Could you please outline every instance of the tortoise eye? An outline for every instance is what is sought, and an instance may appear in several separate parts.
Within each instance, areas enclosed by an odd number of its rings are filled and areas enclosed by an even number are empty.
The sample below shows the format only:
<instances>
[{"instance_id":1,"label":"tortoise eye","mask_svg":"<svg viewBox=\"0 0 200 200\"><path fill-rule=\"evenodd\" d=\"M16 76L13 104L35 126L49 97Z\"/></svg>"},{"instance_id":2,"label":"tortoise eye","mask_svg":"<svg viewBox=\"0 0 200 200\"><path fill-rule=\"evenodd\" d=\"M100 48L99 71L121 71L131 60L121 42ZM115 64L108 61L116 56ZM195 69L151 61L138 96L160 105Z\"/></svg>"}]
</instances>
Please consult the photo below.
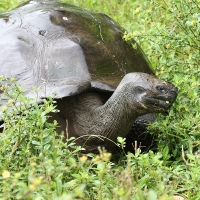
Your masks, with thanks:
<instances>
[{"instance_id":1,"label":"tortoise eye","mask_svg":"<svg viewBox=\"0 0 200 200\"><path fill-rule=\"evenodd\" d=\"M167 89L163 86L157 86L156 88L159 92L164 93L168 92L167 91Z\"/></svg>"}]
</instances>

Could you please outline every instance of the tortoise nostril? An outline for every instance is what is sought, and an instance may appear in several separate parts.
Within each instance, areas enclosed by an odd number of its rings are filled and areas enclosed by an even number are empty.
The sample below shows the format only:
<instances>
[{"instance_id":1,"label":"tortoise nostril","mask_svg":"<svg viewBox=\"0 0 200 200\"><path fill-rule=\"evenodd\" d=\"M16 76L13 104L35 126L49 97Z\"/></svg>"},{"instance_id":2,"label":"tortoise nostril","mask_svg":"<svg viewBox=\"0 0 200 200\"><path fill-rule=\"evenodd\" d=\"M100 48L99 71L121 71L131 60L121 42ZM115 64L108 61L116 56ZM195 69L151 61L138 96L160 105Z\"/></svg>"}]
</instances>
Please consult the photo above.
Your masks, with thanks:
<instances>
[{"instance_id":1,"label":"tortoise nostril","mask_svg":"<svg viewBox=\"0 0 200 200\"><path fill-rule=\"evenodd\" d=\"M164 93L168 92L167 91L166 87L162 86L157 86L156 88L159 92Z\"/></svg>"}]
</instances>

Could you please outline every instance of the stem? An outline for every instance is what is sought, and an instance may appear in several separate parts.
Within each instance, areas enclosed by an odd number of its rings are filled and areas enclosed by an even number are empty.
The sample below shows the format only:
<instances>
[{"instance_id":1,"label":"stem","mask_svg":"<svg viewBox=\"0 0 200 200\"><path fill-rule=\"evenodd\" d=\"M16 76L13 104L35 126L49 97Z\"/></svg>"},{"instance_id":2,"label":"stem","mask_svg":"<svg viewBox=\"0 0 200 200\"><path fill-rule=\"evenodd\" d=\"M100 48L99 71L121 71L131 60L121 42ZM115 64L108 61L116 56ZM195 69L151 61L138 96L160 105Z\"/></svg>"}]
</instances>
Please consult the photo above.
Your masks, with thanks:
<instances>
[{"instance_id":1,"label":"stem","mask_svg":"<svg viewBox=\"0 0 200 200\"><path fill-rule=\"evenodd\" d=\"M21 138L18 138L15 144L12 149L12 152L10 153L9 160L9 162L16 151L19 145L21 144L22 140L19 139Z\"/></svg>"}]
</instances>

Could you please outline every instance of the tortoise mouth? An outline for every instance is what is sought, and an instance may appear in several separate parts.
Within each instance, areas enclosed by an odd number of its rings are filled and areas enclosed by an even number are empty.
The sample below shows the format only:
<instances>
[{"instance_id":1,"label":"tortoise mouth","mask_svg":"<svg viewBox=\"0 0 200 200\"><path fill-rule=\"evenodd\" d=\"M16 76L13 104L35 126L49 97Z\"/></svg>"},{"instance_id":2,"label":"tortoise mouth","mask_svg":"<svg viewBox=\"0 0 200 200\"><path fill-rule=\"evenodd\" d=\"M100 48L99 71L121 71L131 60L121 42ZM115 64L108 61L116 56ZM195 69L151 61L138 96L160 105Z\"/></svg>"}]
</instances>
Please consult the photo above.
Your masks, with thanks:
<instances>
[{"instance_id":1,"label":"tortoise mouth","mask_svg":"<svg viewBox=\"0 0 200 200\"><path fill-rule=\"evenodd\" d=\"M147 99L146 97L145 103L150 110L154 110L152 111L157 112L166 113L166 111L170 109L174 102L175 101L168 97L148 97Z\"/></svg>"},{"instance_id":2,"label":"tortoise mouth","mask_svg":"<svg viewBox=\"0 0 200 200\"><path fill-rule=\"evenodd\" d=\"M168 100L156 99L158 103L158 105L162 110L163 108L165 112L166 111L171 108L171 107L173 103L173 101Z\"/></svg>"},{"instance_id":3,"label":"tortoise mouth","mask_svg":"<svg viewBox=\"0 0 200 200\"><path fill-rule=\"evenodd\" d=\"M145 102L149 109L154 110L154 112L160 112L164 114L168 110L172 107L173 104L176 99L178 93L178 89L175 87L171 87L170 89L165 92L162 91L157 93L147 93L147 95L145 101Z\"/></svg>"}]
</instances>

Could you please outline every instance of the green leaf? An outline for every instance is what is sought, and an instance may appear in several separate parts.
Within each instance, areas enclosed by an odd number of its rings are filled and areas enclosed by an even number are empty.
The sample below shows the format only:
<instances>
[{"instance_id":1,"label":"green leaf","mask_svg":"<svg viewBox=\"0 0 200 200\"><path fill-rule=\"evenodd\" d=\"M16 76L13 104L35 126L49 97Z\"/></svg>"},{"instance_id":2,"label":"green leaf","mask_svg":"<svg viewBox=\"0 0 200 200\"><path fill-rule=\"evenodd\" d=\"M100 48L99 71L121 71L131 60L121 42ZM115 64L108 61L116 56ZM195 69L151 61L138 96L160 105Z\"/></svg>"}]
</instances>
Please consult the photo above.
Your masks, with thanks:
<instances>
[{"instance_id":1,"label":"green leaf","mask_svg":"<svg viewBox=\"0 0 200 200\"><path fill-rule=\"evenodd\" d=\"M188 159L195 161L196 159L194 155L192 154L187 154L185 155L189 158Z\"/></svg>"},{"instance_id":2,"label":"green leaf","mask_svg":"<svg viewBox=\"0 0 200 200\"><path fill-rule=\"evenodd\" d=\"M157 200L157 195L155 191L151 190L148 192L147 199L148 200Z\"/></svg>"}]
</instances>

